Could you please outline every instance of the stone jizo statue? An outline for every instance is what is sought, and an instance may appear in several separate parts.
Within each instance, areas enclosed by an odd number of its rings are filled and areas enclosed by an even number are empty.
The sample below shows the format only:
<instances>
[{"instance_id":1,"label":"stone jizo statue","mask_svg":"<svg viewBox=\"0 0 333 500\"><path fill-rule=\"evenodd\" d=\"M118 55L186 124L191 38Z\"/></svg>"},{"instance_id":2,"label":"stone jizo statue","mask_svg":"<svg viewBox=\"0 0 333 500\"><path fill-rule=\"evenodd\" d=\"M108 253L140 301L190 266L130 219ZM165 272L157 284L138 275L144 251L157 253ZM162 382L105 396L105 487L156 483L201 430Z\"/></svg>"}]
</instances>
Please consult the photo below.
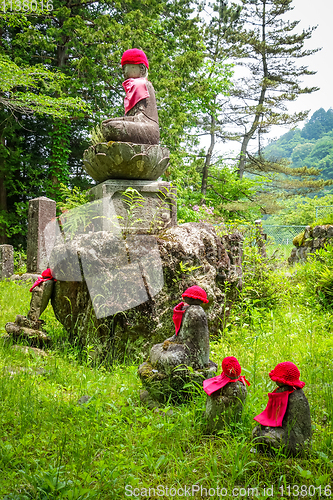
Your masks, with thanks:
<instances>
[{"instance_id":1,"label":"stone jizo statue","mask_svg":"<svg viewBox=\"0 0 333 500\"><path fill-rule=\"evenodd\" d=\"M30 305L30 309L26 317L18 314L14 323L10 322L5 325L7 333L11 334L17 337L22 336L32 339L34 338L38 342L47 343L48 339L47 335L42 330L44 321L40 319L41 314L45 311L52 294L55 279L50 268L47 268L29 290L32 294Z\"/></svg>"},{"instance_id":2,"label":"stone jizo statue","mask_svg":"<svg viewBox=\"0 0 333 500\"><path fill-rule=\"evenodd\" d=\"M300 373L296 365L291 362L281 362L269 374L270 378L277 383L278 387L273 392L268 394L269 401L265 410L254 418L259 424L254 429L252 434L259 449L268 452L282 448L285 452L294 455L303 449L306 444L311 440L311 420L309 404L307 399L302 389L306 383L299 380Z\"/></svg>"},{"instance_id":3,"label":"stone jizo statue","mask_svg":"<svg viewBox=\"0 0 333 500\"><path fill-rule=\"evenodd\" d=\"M205 291L198 286L191 286L182 295L184 300L174 308L173 320L175 325L175 334L162 343L154 345L151 350L148 362L143 363L139 368L138 373L145 387L154 399L165 402L170 397L178 400L184 397L183 386L192 380L201 383L204 378L208 378L214 374L217 368L216 364L209 360L209 334L206 314L201 305L209 302Z\"/></svg>"},{"instance_id":4,"label":"stone jizo statue","mask_svg":"<svg viewBox=\"0 0 333 500\"><path fill-rule=\"evenodd\" d=\"M240 418L247 395L247 390L246 385L251 385L241 373L241 367L236 357L231 356L223 359L222 364L222 374L216 377L208 379L203 381L203 386L204 390L207 394L206 407L206 416L209 432L215 432L222 429L226 423L235 422Z\"/></svg>"},{"instance_id":5,"label":"stone jizo statue","mask_svg":"<svg viewBox=\"0 0 333 500\"><path fill-rule=\"evenodd\" d=\"M108 119L102 122L102 131L104 136L107 141L114 141L129 142L139 144L159 144L160 135L159 130L158 116L154 88L151 82L147 80L149 65L146 54L142 50L136 49L131 49L124 52L121 63L125 80L123 84L126 95L124 100L125 116Z\"/></svg>"}]
</instances>

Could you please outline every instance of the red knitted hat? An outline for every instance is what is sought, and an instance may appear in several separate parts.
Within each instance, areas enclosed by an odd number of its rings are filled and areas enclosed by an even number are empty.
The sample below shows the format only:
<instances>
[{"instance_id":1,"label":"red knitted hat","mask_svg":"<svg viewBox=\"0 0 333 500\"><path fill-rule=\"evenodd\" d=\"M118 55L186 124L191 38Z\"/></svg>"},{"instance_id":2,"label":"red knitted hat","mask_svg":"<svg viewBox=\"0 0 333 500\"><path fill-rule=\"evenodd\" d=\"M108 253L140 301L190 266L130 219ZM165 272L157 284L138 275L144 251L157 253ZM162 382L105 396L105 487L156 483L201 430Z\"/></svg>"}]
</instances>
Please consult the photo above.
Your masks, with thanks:
<instances>
[{"instance_id":1,"label":"red knitted hat","mask_svg":"<svg viewBox=\"0 0 333 500\"><path fill-rule=\"evenodd\" d=\"M205 291L201 287L194 285L196 286L189 287L182 295L182 297L187 297L195 299L198 299L205 303L207 303L210 301L207 299L207 295Z\"/></svg>"},{"instance_id":2,"label":"red knitted hat","mask_svg":"<svg viewBox=\"0 0 333 500\"><path fill-rule=\"evenodd\" d=\"M240 376L241 372L241 367L236 357L231 356L229 357L225 357L222 362L222 369L223 373L229 377L236 378Z\"/></svg>"},{"instance_id":3,"label":"red knitted hat","mask_svg":"<svg viewBox=\"0 0 333 500\"><path fill-rule=\"evenodd\" d=\"M142 50L134 48L135 49L130 49L124 52L122 56L121 63L122 67L126 64L144 64L149 70L149 65L148 60L146 55Z\"/></svg>"},{"instance_id":4,"label":"red knitted hat","mask_svg":"<svg viewBox=\"0 0 333 500\"><path fill-rule=\"evenodd\" d=\"M274 381L279 382L286 385L299 388L303 388L305 385L304 381L299 381L300 373L296 365L291 362L282 362L277 365L269 374L270 378Z\"/></svg>"}]
</instances>

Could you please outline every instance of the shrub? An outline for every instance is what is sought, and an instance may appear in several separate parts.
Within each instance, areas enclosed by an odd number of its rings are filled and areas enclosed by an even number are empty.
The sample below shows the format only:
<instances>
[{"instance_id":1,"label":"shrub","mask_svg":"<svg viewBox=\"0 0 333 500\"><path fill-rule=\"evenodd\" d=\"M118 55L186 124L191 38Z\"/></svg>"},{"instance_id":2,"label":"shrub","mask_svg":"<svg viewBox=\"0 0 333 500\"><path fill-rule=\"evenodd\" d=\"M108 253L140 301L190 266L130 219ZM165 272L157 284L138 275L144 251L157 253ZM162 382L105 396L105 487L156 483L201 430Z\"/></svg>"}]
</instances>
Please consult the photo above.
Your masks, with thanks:
<instances>
[{"instance_id":1,"label":"shrub","mask_svg":"<svg viewBox=\"0 0 333 500\"><path fill-rule=\"evenodd\" d=\"M304 264L299 264L296 269L295 278L296 283L303 285L303 300L311 302L319 302L320 306L332 308L333 306L333 245L326 244L324 249L318 249L314 254L310 254L306 263Z\"/></svg>"}]
</instances>

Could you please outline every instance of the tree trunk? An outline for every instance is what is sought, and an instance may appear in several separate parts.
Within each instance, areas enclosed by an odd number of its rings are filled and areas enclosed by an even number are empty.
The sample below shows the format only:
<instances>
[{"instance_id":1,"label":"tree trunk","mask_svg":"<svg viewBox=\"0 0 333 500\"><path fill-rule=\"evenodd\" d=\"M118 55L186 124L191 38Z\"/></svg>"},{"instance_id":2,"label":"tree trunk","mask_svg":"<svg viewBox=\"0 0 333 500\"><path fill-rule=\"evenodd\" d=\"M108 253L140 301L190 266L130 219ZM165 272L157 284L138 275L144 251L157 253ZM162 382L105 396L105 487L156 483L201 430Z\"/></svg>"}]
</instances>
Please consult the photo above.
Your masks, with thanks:
<instances>
[{"instance_id":1,"label":"tree trunk","mask_svg":"<svg viewBox=\"0 0 333 500\"><path fill-rule=\"evenodd\" d=\"M7 212L7 191L5 181L5 157L1 153L1 149L5 147L5 138L2 131L0 137L0 215ZM0 244L6 244L8 240L6 233L6 227L4 224L0 224Z\"/></svg>"},{"instance_id":2,"label":"tree trunk","mask_svg":"<svg viewBox=\"0 0 333 500\"><path fill-rule=\"evenodd\" d=\"M246 132L243 138L239 160L239 167L238 172L240 180L243 176L245 170L246 156L248 144L250 140L258 129L263 112L262 111L262 106L264 105L267 86L266 79L268 79L268 69L267 64L266 49L265 45L266 41L266 0L263 0L262 25L262 52L263 78L260 96L258 102L256 109L256 113L254 119L250 128L248 132Z\"/></svg>"},{"instance_id":3,"label":"tree trunk","mask_svg":"<svg viewBox=\"0 0 333 500\"><path fill-rule=\"evenodd\" d=\"M49 176L51 184L48 195L53 198L57 199L58 189L59 183L65 181L64 177L66 177L68 154L63 151L68 149L68 139L66 127L67 120L57 119L53 118L52 133L52 149L50 159L50 174ZM63 35L57 47L57 66L62 69L67 63L68 56L67 55L67 48L68 38ZM70 4L66 6L70 8Z\"/></svg>"},{"instance_id":4,"label":"tree trunk","mask_svg":"<svg viewBox=\"0 0 333 500\"><path fill-rule=\"evenodd\" d=\"M201 193L202 195L200 204L204 204L207 188L207 181L208 177L209 167L211 163L211 159L213 152L215 144L215 129L216 121L214 115L210 115L211 120L210 133L211 141L206 155L204 167L202 177Z\"/></svg>"}]
</instances>

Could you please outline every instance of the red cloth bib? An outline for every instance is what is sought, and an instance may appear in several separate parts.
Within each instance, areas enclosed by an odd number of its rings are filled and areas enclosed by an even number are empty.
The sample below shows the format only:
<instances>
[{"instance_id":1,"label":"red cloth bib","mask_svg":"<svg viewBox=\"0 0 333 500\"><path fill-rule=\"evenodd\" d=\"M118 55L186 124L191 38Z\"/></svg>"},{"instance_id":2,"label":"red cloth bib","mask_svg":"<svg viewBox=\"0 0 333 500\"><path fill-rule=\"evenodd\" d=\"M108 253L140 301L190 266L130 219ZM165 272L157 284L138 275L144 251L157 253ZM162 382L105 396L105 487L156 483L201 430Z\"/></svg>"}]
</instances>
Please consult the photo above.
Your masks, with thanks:
<instances>
[{"instance_id":1,"label":"red cloth bib","mask_svg":"<svg viewBox=\"0 0 333 500\"><path fill-rule=\"evenodd\" d=\"M129 110L133 108L137 102L145 98L149 97L149 93L146 85L147 79L145 78L129 78L122 83L123 87L126 93L124 100L125 114L127 114Z\"/></svg>"},{"instance_id":2,"label":"red cloth bib","mask_svg":"<svg viewBox=\"0 0 333 500\"><path fill-rule=\"evenodd\" d=\"M173 310L173 320L175 327L175 331L176 335L177 335L182 323L183 316L186 310L186 307L183 311L182 309L185 304L184 302L179 302L181 303L177 304Z\"/></svg>"},{"instance_id":3,"label":"red cloth bib","mask_svg":"<svg viewBox=\"0 0 333 500\"><path fill-rule=\"evenodd\" d=\"M52 273L50 268L47 268L47 269L43 271L41 276L37 279L29 291L32 292L33 289L41 283L45 281L51 280L57 281L57 280L53 278Z\"/></svg>"},{"instance_id":4,"label":"red cloth bib","mask_svg":"<svg viewBox=\"0 0 333 500\"><path fill-rule=\"evenodd\" d=\"M282 422L287 408L289 395L295 390L281 392L277 393L275 389L272 393L268 393L268 397L269 399L265 410L260 414L253 418L262 425L272 427L282 427Z\"/></svg>"},{"instance_id":5,"label":"red cloth bib","mask_svg":"<svg viewBox=\"0 0 333 500\"><path fill-rule=\"evenodd\" d=\"M203 388L206 393L210 396L213 393L222 388L229 383L233 382L240 381L245 385L246 383L249 387L251 385L250 384L243 375L235 379L232 379L227 376L223 371L222 374L213 378L204 380L203 383Z\"/></svg>"}]
</instances>

